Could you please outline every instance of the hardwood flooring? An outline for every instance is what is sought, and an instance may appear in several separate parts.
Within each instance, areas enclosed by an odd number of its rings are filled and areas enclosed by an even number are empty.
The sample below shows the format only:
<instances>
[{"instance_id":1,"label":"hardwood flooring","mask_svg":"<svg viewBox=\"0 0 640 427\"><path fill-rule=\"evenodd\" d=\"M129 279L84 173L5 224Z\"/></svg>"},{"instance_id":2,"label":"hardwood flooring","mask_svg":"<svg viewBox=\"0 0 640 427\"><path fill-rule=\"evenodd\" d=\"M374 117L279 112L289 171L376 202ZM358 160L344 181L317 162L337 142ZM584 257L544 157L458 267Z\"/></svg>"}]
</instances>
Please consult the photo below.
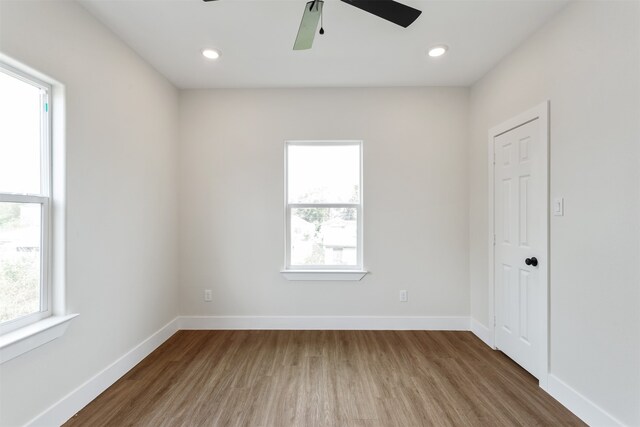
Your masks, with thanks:
<instances>
[{"instance_id":1,"label":"hardwood flooring","mask_svg":"<svg viewBox=\"0 0 640 427\"><path fill-rule=\"evenodd\" d=\"M584 425L581 421L538 387L534 378L501 353L490 349L470 332L402 331L180 331L67 422L66 426L266 426L272 427L305 426L374 427L411 426L571 426Z\"/></svg>"}]
</instances>

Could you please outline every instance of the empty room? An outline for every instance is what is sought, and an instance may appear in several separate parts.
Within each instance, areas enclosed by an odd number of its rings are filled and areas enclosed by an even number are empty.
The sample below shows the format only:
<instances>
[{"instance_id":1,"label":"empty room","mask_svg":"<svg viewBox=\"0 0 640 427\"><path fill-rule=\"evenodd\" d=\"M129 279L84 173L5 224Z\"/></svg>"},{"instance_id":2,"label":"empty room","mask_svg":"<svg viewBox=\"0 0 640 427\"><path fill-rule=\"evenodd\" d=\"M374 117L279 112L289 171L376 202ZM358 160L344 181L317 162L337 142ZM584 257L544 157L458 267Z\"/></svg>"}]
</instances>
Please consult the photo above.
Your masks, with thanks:
<instances>
[{"instance_id":1,"label":"empty room","mask_svg":"<svg viewBox=\"0 0 640 427\"><path fill-rule=\"evenodd\" d=\"M239 426L243 427L640 426L640 0L0 0L0 426Z\"/></svg>"}]
</instances>

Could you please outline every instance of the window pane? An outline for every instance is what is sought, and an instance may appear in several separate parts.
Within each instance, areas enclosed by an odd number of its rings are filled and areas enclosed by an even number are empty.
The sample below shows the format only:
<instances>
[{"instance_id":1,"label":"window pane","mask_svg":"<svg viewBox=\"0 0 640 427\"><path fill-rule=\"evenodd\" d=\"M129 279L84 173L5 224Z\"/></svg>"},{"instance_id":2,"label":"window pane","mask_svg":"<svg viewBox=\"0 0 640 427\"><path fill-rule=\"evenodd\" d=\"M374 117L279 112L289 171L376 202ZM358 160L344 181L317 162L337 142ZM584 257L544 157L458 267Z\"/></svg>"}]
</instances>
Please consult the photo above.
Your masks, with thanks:
<instances>
[{"instance_id":1,"label":"window pane","mask_svg":"<svg viewBox=\"0 0 640 427\"><path fill-rule=\"evenodd\" d=\"M357 265L357 210L353 208L296 208L291 210L291 265L344 265L353 266Z\"/></svg>"},{"instance_id":2,"label":"window pane","mask_svg":"<svg viewBox=\"0 0 640 427\"><path fill-rule=\"evenodd\" d=\"M288 193L289 203L359 203L360 195L360 162L359 145L288 145Z\"/></svg>"},{"instance_id":3,"label":"window pane","mask_svg":"<svg viewBox=\"0 0 640 427\"><path fill-rule=\"evenodd\" d=\"M41 205L32 203L8 203L0 202L0 322L8 321L26 315L40 311L40 275L41 217Z\"/></svg>"},{"instance_id":4,"label":"window pane","mask_svg":"<svg viewBox=\"0 0 640 427\"><path fill-rule=\"evenodd\" d=\"M5 73L0 70L0 192L39 194L41 185L40 173L41 129L41 89Z\"/></svg>"}]
</instances>

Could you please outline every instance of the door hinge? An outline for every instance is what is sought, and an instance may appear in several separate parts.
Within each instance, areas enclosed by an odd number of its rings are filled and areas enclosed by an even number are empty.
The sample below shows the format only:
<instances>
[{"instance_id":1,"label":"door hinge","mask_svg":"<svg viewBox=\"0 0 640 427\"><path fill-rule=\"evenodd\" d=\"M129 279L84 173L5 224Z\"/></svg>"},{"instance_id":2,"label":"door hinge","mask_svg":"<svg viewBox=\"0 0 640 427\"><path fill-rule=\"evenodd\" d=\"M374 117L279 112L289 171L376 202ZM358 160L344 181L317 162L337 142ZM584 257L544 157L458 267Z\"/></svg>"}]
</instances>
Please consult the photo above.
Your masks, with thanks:
<instances>
[{"instance_id":1,"label":"door hinge","mask_svg":"<svg viewBox=\"0 0 640 427\"><path fill-rule=\"evenodd\" d=\"M494 232L493 237L493 244L495 247L496 243L496 235Z\"/></svg>"},{"instance_id":2,"label":"door hinge","mask_svg":"<svg viewBox=\"0 0 640 427\"><path fill-rule=\"evenodd\" d=\"M496 318L494 315L493 320L493 325L495 329L496 323Z\"/></svg>"},{"instance_id":3,"label":"door hinge","mask_svg":"<svg viewBox=\"0 0 640 427\"><path fill-rule=\"evenodd\" d=\"M495 166L496 162L496 154L494 150L493 157L493 163Z\"/></svg>"}]
</instances>

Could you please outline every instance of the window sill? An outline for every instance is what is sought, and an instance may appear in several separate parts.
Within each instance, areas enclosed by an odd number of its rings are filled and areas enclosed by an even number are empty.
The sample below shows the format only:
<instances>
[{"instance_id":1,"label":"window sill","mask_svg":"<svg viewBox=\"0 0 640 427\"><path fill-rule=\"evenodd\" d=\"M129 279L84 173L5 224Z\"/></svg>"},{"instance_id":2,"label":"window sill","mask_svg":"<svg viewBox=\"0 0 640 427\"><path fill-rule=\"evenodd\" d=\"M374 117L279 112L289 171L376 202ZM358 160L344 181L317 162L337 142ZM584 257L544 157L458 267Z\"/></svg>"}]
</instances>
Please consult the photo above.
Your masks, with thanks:
<instances>
[{"instance_id":1,"label":"window sill","mask_svg":"<svg viewBox=\"0 0 640 427\"><path fill-rule=\"evenodd\" d=\"M359 281L369 272L362 270L282 270L281 273L287 280L294 281Z\"/></svg>"},{"instance_id":2,"label":"window sill","mask_svg":"<svg viewBox=\"0 0 640 427\"><path fill-rule=\"evenodd\" d=\"M5 362L34 349L63 335L65 332L71 320L78 316L78 314L72 314L63 316L52 316L39 321L4 335L0 336L0 364Z\"/></svg>"}]
</instances>

